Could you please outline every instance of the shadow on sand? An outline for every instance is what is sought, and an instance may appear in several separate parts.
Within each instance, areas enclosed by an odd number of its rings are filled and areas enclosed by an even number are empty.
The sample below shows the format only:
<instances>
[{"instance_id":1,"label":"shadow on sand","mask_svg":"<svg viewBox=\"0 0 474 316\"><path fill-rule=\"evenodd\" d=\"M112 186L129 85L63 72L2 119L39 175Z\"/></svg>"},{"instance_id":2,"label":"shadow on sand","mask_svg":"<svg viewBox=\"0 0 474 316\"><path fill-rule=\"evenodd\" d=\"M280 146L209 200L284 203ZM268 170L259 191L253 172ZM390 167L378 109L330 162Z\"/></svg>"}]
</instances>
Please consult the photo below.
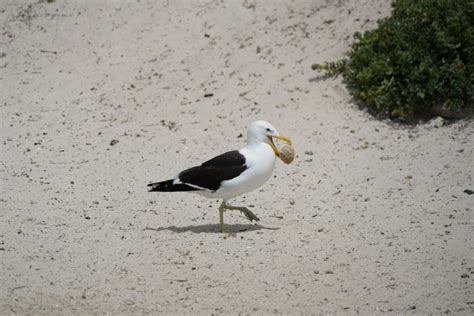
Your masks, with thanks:
<instances>
[{"instance_id":1,"label":"shadow on sand","mask_svg":"<svg viewBox=\"0 0 474 316\"><path fill-rule=\"evenodd\" d=\"M147 227L143 230L150 230L158 232L163 231L171 231L177 233L193 232L194 233L219 233L219 225L213 224L206 224L204 225L194 225L181 227L173 226L161 227L155 228L151 227ZM281 228L266 227L256 224L257 225L247 224L238 224L230 225L224 224L224 232L228 234L229 233L236 233L248 231L269 230L277 230Z\"/></svg>"}]
</instances>

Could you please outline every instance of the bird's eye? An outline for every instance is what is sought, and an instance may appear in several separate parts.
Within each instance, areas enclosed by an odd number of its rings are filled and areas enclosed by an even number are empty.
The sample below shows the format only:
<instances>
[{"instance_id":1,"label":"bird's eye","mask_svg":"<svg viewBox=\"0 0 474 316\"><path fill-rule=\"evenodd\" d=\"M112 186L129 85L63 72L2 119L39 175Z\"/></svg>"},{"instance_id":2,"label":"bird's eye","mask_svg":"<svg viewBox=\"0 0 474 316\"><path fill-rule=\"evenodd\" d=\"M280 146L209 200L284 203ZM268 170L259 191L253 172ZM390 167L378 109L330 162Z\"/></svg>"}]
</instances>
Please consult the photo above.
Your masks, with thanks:
<instances>
[{"instance_id":1,"label":"bird's eye","mask_svg":"<svg viewBox=\"0 0 474 316\"><path fill-rule=\"evenodd\" d=\"M266 131L269 132L271 131L270 128L266 128Z\"/></svg>"}]
</instances>

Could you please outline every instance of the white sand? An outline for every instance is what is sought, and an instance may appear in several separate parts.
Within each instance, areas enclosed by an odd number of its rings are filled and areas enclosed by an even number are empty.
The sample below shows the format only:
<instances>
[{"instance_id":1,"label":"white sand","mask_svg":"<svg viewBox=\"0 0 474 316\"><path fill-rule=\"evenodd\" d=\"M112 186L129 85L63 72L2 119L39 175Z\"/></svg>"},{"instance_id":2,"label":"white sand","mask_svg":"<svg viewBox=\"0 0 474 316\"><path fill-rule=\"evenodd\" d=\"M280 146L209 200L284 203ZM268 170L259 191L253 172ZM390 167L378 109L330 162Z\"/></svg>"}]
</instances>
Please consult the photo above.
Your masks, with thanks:
<instances>
[{"instance_id":1,"label":"white sand","mask_svg":"<svg viewBox=\"0 0 474 316\"><path fill-rule=\"evenodd\" d=\"M374 27L376 19L389 14L389 1L81 1L31 1L3 0L0 6L1 161L0 314L135 314L148 312L170 314L373 314L378 312L465 315L474 313L474 251L473 196L462 192L466 189L474 190L473 169L474 128L472 122L460 121L445 127L435 127L437 121L412 128L378 121L356 108L340 79L319 81L310 64L340 58L349 47L352 33ZM247 125L258 117L269 121L294 140L298 156L292 165L277 164L274 177L261 189L236 199L233 204L250 206L262 221L254 227L239 213L226 212L227 235L217 233L219 202L191 194L147 194L145 184L167 178L214 155L244 146Z\"/></svg>"}]
</instances>

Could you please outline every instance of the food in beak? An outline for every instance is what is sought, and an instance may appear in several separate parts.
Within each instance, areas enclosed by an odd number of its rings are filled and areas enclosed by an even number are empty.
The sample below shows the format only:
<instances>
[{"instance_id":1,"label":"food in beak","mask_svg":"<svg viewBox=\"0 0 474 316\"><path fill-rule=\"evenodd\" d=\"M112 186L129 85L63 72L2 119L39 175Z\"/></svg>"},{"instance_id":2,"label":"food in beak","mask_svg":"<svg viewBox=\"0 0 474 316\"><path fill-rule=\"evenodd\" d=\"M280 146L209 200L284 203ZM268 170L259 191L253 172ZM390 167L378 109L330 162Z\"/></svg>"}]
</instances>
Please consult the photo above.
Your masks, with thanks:
<instances>
[{"instance_id":1,"label":"food in beak","mask_svg":"<svg viewBox=\"0 0 474 316\"><path fill-rule=\"evenodd\" d=\"M279 157L284 163L289 164L294 160L295 156L295 152L294 148L290 145L289 144L285 144L280 150L279 153L280 153Z\"/></svg>"},{"instance_id":2,"label":"food in beak","mask_svg":"<svg viewBox=\"0 0 474 316\"><path fill-rule=\"evenodd\" d=\"M267 136L270 142L270 144L276 156L280 158L284 163L288 164L292 162L294 160L295 156L295 151L293 147L292 148L292 143L290 139L287 137L279 135L275 135L277 136ZM280 149L278 149L278 148L273 141L273 138L275 138L283 141L287 143Z\"/></svg>"}]
</instances>

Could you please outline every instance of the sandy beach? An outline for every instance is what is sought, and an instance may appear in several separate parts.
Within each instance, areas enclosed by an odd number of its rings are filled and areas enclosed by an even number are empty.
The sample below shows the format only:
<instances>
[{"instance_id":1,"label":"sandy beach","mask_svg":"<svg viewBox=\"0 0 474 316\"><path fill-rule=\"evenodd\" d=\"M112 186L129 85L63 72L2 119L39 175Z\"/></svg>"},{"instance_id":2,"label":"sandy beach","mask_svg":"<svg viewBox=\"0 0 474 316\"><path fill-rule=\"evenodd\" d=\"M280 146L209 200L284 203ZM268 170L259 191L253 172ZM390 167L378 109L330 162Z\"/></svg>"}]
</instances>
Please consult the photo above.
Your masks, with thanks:
<instances>
[{"instance_id":1,"label":"sandy beach","mask_svg":"<svg viewBox=\"0 0 474 316\"><path fill-rule=\"evenodd\" d=\"M115 315L164 314L221 315L434 314L472 315L474 311L474 194L474 124L469 120L449 121L437 117L426 123L408 126L378 120L356 107L341 78L324 80L310 68L313 63L338 60L350 47L353 32L375 28L377 19L390 14L390 1L363 0L315 1L183 1L49 1L5 0L0 4L0 82L1 88L0 211L0 315ZM262 219L256 225L237 212L226 212L226 234L218 233L218 201L187 193L147 193L147 183L167 179L218 154L243 147L248 125L257 118L269 121L283 134L291 137L298 156L292 164L277 163L273 176L262 188L234 199L234 205L248 206Z\"/></svg>"}]
</instances>

